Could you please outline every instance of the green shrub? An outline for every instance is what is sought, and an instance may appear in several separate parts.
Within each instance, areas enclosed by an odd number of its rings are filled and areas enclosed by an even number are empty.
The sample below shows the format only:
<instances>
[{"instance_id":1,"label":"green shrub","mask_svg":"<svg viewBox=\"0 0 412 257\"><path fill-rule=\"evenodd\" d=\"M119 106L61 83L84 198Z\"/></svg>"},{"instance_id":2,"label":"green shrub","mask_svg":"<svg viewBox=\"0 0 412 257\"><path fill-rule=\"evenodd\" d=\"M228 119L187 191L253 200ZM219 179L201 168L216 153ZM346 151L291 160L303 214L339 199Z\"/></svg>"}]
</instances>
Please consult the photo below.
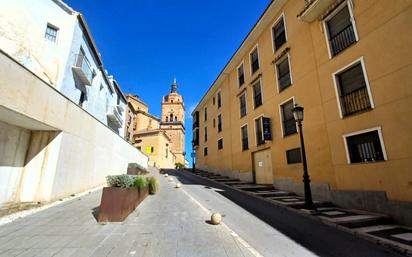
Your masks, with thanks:
<instances>
[{"instance_id":1,"label":"green shrub","mask_svg":"<svg viewBox=\"0 0 412 257\"><path fill-rule=\"evenodd\" d=\"M158 183L156 178L152 176L152 177L147 178L148 183L149 187L149 194L156 194L158 190Z\"/></svg>"},{"instance_id":2,"label":"green shrub","mask_svg":"<svg viewBox=\"0 0 412 257\"><path fill-rule=\"evenodd\" d=\"M140 189L143 188L147 187L148 185L148 180L141 176L137 176L135 180L134 181L134 186Z\"/></svg>"},{"instance_id":3,"label":"green shrub","mask_svg":"<svg viewBox=\"0 0 412 257\"><path fill-rule=\"evenodd\" d=\"M183 169L185 167L184 164L180 163L175 163L175 168L178 169Z\"/></svg>"},{"instance_id":4,"label":"green shrub","mask_svg":"<svg viewBox=\"0 0 412 257\"><path fill-rule=\"evenodd\" d=\"M135 176L123 174L121 175L111 175L106 177L107 183L110 187L114 187L127 188L133 187L135 179Z\"/></svg>"}]
</instances>

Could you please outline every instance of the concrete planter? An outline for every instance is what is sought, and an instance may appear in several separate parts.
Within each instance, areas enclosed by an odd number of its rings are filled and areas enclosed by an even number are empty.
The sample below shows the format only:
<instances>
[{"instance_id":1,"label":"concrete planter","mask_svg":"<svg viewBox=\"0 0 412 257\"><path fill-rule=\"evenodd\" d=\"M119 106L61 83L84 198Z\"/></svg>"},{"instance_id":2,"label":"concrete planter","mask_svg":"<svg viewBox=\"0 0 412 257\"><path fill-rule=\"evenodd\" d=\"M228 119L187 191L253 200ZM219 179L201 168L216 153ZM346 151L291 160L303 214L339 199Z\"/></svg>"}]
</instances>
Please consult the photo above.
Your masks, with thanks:
<instances>
[{"instance_id":1,"label":"concrete planter","mask_svg":"<svg viewBox=\"0 0 412 257\"><path fill-rule=\"evenodd\" d=\"M102 195L101 202L99 209L98 222L120 222L125 220L130 213L134 211L137 206L148 196L148 187L146 187L141 189L135 188L104 187Z\"/></svg>"}]
</instances>

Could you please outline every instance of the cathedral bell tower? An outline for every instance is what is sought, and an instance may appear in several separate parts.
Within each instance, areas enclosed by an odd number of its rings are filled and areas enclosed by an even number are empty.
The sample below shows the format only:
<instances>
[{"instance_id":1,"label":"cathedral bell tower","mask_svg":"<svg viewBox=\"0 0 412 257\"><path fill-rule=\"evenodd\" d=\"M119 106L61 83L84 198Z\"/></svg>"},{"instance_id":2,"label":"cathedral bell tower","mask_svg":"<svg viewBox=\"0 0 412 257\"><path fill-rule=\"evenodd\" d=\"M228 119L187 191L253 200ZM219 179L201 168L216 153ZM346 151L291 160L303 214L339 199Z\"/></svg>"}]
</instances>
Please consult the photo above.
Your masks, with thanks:
<instances>
[{"instance_id":1,"label":"cathedral bell tower","mask_svg":"<svg viewBox=\"0 0 412 257\"><path fill-rule=\"evenodd\" d=\"M167 135L171 140L172 143L171 150L176 156L176 163L180 163L185 164L185 129L184 125L185 117L185 110L183 98L177 91L177 85L175 78L171 86L171 90L169 94L163 97L162 102L162 110L161 125L161 129L165 131Z\"/></svg>"}]
</instances>

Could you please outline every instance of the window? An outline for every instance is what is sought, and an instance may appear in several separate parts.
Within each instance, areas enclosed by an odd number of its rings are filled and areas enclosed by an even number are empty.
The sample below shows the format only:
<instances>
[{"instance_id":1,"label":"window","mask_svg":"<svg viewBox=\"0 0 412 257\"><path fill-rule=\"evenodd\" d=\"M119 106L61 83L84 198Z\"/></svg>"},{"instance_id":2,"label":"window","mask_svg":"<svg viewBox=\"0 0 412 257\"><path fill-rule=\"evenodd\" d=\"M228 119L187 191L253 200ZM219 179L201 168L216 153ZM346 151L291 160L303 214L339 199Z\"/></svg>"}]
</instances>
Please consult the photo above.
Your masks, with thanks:
<instances>
[{"instance_id":1,"label":"window","mask_svg":"<svg viewBox=\"0 0 412 257\"><path fill-rule=\"evenodd\" d=\"M358 62L342 72L335 75L337 84L337 91L340 104L342 117L347 116L363 111L367 110L372 108L371 101L367 86L367 82L365 78L361 62Z\"/></svg>"},{"instance_id":2,"label":"window","mask_svg":"<svg viewBox=\"0 0 412 257\"><path fill-rule=\"evenodd\" d=\"M222 117L220 113L218 116L218 132L221 132L222 130Z\"/></svg>"},{"instance_id":3,"label":"window","mask_svg":"<svg viewBox=\"0 0 412 257\"><path fill-rule=\"evenodd\" d=\"M246 116L247 111L246 102L246 93L245 93L241 95L239 99L240 101L240 117L242 117Z\"/></svg>"},{"instance_id":4,"label":"window","mask_svg":"<svg viewBox=\"0 0 412 257\"><path fill-rule=\"evenodd\" d=\"M292 112L294 105L293 99L292 99L287 102L281 105L281 111L283 130L283 135L285 136L297 133L296 123Z\"/></svg>"},{"instance_id":5,"label":"window","mask_svg":"<svg viewBox=\"0 0 412 257\"><path fill-rule=\"evenodd\" d=\"M251 68L252 74L256 72L259 68L259 63L258 48L256 47L252 52L250 55L251 64Z\"/></svg>"},{"instance_id":6,"label":"window","mask_svg":"<svg viewBox=\"0 0 412 257\"><path fill-rule=\"evenodd\" d=\"M204 127L204 141L207 142L208 136L207 131L207 127Z\"/></svg>"},{"instance_id":7,"label":"window","mask_svg":"<svg viewBox=\"0 0 412 257\"><path fill-rule=\"evenodd\" d=\"M255 109L260 106L262 105L262 101L261 86L260 80L258 80L253 86L253 91L254 103L254 107Z\"/></svg>"},{"instance_id":8,"label":"window","mask_svg":"<svg viewBox=\"0 0 412 257\"><path fill-rule=\"evenodd\" d=\"M223 138L222 138L220 139L219 139L217 143L218 143L218 150L223 149Z\"/></svg>"},{"instance_id":9,"label":"window","mask_svg":"<svg viewBox=\"0 0 412 257\"><path fill-rule=\"evenodd\" d=\"M204 156L207 156L208 154L208 148L206 147L204 147Z\"/></svg>"},{"instance_id":10,"label":"window","mask_svg":"<svg viewBox=\"0 0 412 257\"><path fill-rule=\"evenodd\" d=\"M258 146L264 144L265 142L263 133L262 118L262 117L257 118L259 119L255 119L255 126L256 138L256 142Z\"/></svg>"},{"instance_id":11,"label":"window","mask_svg":"<svg viewBox=\"0 0 412 257\"><path fill-rule=\"evenodd\" d=\"M57 40L58 28L50 24L47 24L47 25L45 33L45 38L52 42L57 42Z\"/></svg>"},{"instance_id":12,"label":"window","mask_svg":"<svg viewBox=\"0 0 412 257\"><path fill-rule=\"evenodd\" d=\"M286 88L291 85L291 78L289 62L289 57L288 55L285 59L276 64L277 76L279 91L280 92Z\"/></svg>"},{"instance_id":13,"label":"window","mask_svg":"<svg viewBox=\"0 0 412 257\"><path fill-rule=\"evenodd\" d=\"M325 22L328 33L328 37L329 45L332 57L336 55L357 41L355 33L354 24L352 23L353 19L352 17L347 3L345 3L341 9Z\"/></svg>"},{"instance_id":14,"label":"window","mask_svg":"<svg viewBox=\"0 0 412 257\"><path fill-rule=\"evenodd\" d=\"M239 87L241 87L244 83L245 82L244 71L243 62L238 68L237 73L238 71L238 79Z\"/></svg>"},{"instance_id":15,"label":"window","mask_svg":"<svg viewBox=\"0 0 412 257\"><path fill-rule=\"evenodd\" d=\"M248 150L249 149L248 140L248 134L247 125L243 125L245 126L241 127L241 131L242 147L243 152L244 150Z\"/></svg>"},{"instance_id":16,"label":"window","mask_svg":"<svg viewBox=\"0 0 412 257\"><path fill-rule=\"evenodd\" d=\"M381 161L386 160L385 154L383 150L383 143L381 142L380 131L376 130L373 130L368 132L363 133L349 136L346 137L346 142L349 158L350 163L359 163L368 162Z\"/></svg>"},{"instance_id":17,"label":"window","mask_svg":"<svg viewBox=\"0 0 412 257\"><path fill-rule=\"evenodd\" d=\"M222 104L221 93L222 92L218 92L217 95L217 108L220 108Z\"/></svg>"},{"instance_id":18,"label":"window","mask_svg":"<svg viewBox=\"0 0 412 257\"><path fill-rule=\"evenodd\" d=\"M215 97L213 97L213 101L212 99L213 102L213 105L215 105Z\"/></svg>"},{"instance_id":19,"label":"window","mask_svg":"<svg viewBox=\"0 0 412 257\"><path fill-rule=\"evenodd\" d=\"M286 154L287 164L291 164L300 163L302 162L301 155L301 153L300 148L294 148L296 149L291 149L286 151Z\"/></svg>"},{"instance_id":20,"label":"window","mask_svg":"<svg viewBox=\"0 0 412 257\"><path fill-rule=\"evenodd\" d=\"M154 153L154 147L151 146L147 146L146 149L146 153L149 154Z\"/></svg>"},{"instance_id":21,"label":"window","mask_svg":"<svg viewBox=\"0 0 412 257\"><path fill-rule=\"evenodd\" d=\"M214 118L213 120L213 127L214 129L216 127L216 123Z\"/></svg>"},{"instance_id":22,"label":"window","mask_svg":"<svg viewBox=\"0 0 412 257\"><path fill-rule=\"evenodd\" d=\"M165 157L168 158L168 149L166 145L165 153Z\"/></svg>"},{"instance_id":23,"label":"window","mask_svg":"<svg viewBox=\"0 0 412 257\"><path fill-rule=\"evenodd\" d=\"M282 16L278 22L274 25L272 29L273 41L274 49L275 51L279 49L286 41L286 34L284 22L284 17Z\"/></svg>"},{"instance_id":24,"label":"window","mask_svg":"<svg viewBox=\"0 0 412 257\"><path fill-rule=\"evenodd\" d=\"M204 121L207 121L207 109L205 106L204 111Z\"/></svg>"}]
</instances>

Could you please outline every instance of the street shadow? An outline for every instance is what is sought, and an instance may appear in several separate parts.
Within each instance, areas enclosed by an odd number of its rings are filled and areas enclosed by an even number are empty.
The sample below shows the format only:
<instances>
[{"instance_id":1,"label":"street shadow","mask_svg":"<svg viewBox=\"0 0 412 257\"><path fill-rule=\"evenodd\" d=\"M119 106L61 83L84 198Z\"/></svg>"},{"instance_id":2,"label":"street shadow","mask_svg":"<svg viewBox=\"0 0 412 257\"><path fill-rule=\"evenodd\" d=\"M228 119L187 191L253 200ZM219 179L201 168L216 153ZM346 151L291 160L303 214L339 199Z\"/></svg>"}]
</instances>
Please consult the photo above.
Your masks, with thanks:
<instances>
[{"instance_id":1,"label":"street shadow","mask_svg":"<svg viewBox=\"0 0 412 257\"><path fill-rule=\"evenodd\" d=\"M213 190L241 207L278 231L307 249L317 254L318 256L339 257L360 256L364 257L393 256L402 256L392 251L389 251L371 242L322 223L317 220L307 217L293 210L275 205L267 201L241 192L226 185L205 179L194 174L189 171L176 171L168 170L168 174L176 177L183 185L199 185L205 188Z\"/></svg>"},{"instance_id":2,"label":"street shadow","mask_svg":"<svg viewBox=\"0 0 412 257\"><path fill-rule=\"evenodd\" d=\"M95 218L96 222L98 222L99 211L99 207L101 206L96 206L98 207L95 207L91 209L93 217Z\"/></svg>"}]
</instances>

